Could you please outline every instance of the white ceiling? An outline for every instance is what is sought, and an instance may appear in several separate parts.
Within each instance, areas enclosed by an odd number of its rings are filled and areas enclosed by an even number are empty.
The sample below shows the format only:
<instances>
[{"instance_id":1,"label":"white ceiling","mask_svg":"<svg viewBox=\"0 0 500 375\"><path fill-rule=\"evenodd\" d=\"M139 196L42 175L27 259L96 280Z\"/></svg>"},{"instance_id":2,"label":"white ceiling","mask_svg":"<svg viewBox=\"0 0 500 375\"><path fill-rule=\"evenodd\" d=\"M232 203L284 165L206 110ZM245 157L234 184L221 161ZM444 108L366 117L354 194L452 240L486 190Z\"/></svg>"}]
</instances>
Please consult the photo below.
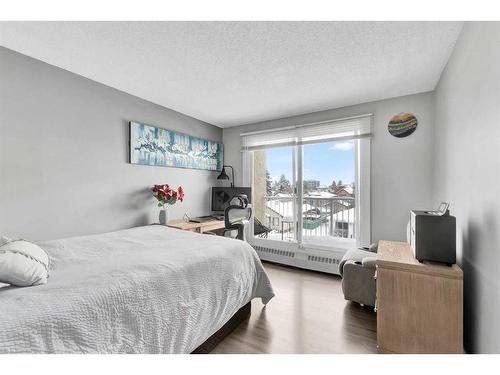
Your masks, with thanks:
<instances>
[{"instance_id":1,"label":"white ceiling","mask_svg":"<svg viewBox=\"0 0 500 375\"><path fill-rule=\"evenodd\" d=\"M118 89L221 127L226 127L272 119L409 94L433 90L449 57L462 26L462 22L0 22L0 44L6 47Z\"/></svg>"}]
</instances>

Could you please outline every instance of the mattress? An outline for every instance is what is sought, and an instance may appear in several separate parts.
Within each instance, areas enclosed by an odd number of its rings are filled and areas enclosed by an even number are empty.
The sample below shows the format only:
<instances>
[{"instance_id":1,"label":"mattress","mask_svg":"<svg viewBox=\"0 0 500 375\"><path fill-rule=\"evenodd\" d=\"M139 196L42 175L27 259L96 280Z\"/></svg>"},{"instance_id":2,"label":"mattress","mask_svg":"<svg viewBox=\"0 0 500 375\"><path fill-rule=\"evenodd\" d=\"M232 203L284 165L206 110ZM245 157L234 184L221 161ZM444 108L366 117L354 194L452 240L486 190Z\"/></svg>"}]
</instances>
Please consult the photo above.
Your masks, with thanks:
<instances>
[{"instance_id":1,"label":"mattress","mask_svg":"<svg viewBox=\"0 0 500 375\"><path fill-rule=\"evenodd\" d=\"M48 241L38 243L49 255L51 264L48 284L24 288L12 287L0 288L0 353L190 353L226 323L237 310L258 296L266 305L275 294L255 250L245 242L217 236L203 235L155 225L102 234Z\"/></svg>"}]
</instances>

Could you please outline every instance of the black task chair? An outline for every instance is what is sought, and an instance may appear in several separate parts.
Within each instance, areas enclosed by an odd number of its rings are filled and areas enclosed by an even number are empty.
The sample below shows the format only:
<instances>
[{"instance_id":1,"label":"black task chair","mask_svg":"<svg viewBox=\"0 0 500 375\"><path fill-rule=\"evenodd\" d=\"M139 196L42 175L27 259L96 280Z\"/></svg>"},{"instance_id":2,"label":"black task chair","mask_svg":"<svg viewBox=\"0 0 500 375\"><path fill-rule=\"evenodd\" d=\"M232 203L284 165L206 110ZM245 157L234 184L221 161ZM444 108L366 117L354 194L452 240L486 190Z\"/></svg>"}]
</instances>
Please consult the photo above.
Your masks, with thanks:
<instances>
[{"instance_id":1,"label":"black task chair","mask_svg":"<svg viewBox=\"0 0 500 375\"><path fill-rule=\"evenodd\" d=\"M272 230L261 223L259 219L256 218L258 217L254 217L254 236L258 236L260 238L267 238L268 236L268 232L269 234Z\"/></svg>"},{"instance_id":2,"label":"black task chair","mask_svg":"<svg viewBox=\"0 0 500 375\"><path fill-rule=\"evenodd\" d=\"M230 199L229 206L225 209L224 219L225 217L225 223L224 236L246 241L245 234L245 229L248 224L252 214L252 210L248 203L248 199L246 195L236 195Z\"/></svg>"}]
</instances>

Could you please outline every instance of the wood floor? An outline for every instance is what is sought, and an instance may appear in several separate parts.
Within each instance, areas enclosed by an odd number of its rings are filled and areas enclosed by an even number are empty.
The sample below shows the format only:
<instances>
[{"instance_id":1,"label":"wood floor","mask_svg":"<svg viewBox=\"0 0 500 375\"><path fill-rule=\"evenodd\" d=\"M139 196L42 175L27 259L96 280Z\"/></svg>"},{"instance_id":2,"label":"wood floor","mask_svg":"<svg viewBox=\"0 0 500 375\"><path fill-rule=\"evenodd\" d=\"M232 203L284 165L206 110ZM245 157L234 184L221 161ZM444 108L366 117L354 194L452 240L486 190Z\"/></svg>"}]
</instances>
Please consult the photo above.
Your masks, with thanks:
<instances>
[{"instance_id":1,"label":"wood floor","mask_svg":"<svg viewBox=\"0 0 500 375\"><path fill-rule=\"evenodd\" d=\"M354 303L344 300L341 289L340 277L311 271L297 269L268 263L263 264L270 278L276 295L266 307L257 299L252 300L252 313L250 319L242 324L213 350L212 353L264 353L287 354L316 353L376 353L376 315L371 308L364 308Z\"/></svg>"}]
</instances>

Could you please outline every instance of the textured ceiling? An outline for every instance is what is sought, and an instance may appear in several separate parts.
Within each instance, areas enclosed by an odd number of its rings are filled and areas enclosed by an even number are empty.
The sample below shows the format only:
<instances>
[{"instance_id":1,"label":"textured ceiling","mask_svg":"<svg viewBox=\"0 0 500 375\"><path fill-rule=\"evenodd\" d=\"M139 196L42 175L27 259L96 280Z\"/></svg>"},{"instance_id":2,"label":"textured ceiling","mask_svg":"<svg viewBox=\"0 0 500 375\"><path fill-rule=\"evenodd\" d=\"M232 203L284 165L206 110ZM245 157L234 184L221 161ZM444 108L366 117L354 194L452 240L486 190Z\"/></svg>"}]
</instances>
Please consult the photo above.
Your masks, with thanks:
<instances>
[{"instance_id":1,"label":"textured ceiling","mask_svg":"<svg viewBox=\"0 0 500 375\"><path fill-rule=\"evenodd\" d=\"M409 94L433 90L449 57L462 26L462 22L0 22L0 44L6 47L118 89L221 127L225 127L266 120Z\"/></svg>"}]
</instances>

